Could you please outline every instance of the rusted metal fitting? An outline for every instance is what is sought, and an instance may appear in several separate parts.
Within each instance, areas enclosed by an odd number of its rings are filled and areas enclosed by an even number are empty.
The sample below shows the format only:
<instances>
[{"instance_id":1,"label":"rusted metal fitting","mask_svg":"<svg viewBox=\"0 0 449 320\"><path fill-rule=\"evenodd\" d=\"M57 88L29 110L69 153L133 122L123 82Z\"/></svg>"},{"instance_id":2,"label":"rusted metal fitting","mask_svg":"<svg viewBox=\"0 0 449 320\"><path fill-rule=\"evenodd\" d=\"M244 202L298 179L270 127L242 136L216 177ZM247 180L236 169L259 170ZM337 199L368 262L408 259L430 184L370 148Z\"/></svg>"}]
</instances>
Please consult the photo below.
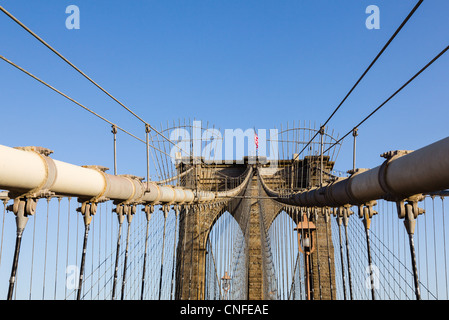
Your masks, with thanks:
<instances>
[{"instance_id":1,"label":"rusted metal fitting","mask_svg":"<svg viewBox=\"0 0 449 320\"><path fill-rule=\"evenodd\" d=\"M146 204L143 209L141 210L145 213L147 221L149 221L151 217L151 215L154 211L154 205L150 204Z\"/></svg>"},{"instance_id":2,"label":"rusted metal fitting","mask_svg":"<svg viewBox=\"0 0 449 320\"><path fill-rule=\"evenodd\" d=\"M398 210L398 216L400 219L404 219L404 224L409 235L413 235L414 233L416 222L416 218L420 215L425 213L425 209L418 207L418 202L424 200L424 195L418 194L396 202L397 212Z\"/></svg>"},{"instance_id":3,"label":"rusted metal fitting","mask_svg":"<svg viewBox=\"0 0 449 320\"><path fill-rule=\"evenodd\" d=\"M162 205L160 209L162 212L163 210L164 216L165 220L166 219L171 207L171 206L167 204L168 205Z\"/></svg>"},{"instance_id":4,"label":"rusted metal fitting","mask_svg":"<svg viewBox=\"0 0 449 320\"><path fill-rule=\"evenodd\" d=\"M136 204L132 204L120 203L121 204L117 204L113 211L116 212L119 220L119 224L122 224L126 215L127 219L127 220L129 224L132 220L133 215L137 212L137 208Z\"/></svg>"},{"instance_id":5,"label":"rusted metal fitting","mask_svg":"<svg viewBox=\"0 0 449 320\"><path fill-rule=\"evenodd\" d=\"M379 212L375 211L373 207L378 203L374 200L358 206L358 212L359 218L363 219L365 227L368 231L370 228L371 218L375 215L379 214L377 213Z\"/></svg>"},{"instance_id":6,"label":"rusted metal fitting","mask_svg":"<svg viewBox=\"0 0 449 320\"><path fill-rule=\"evenodd\" d=\"M84 222L86 226L90 225L91 222L93 217L96 213L97 209L97 203L95 202L88 201L84 201L80 207L75 210L79 212L83 215L84 219Z\"/></svg>"},{"instance_id":7,"label":"rusted metal fitting","mask_svg":"<svg viewBox=\"0 0 449 320\"><path fill-rule=\"evenodd\" d=\"M336 210L334 210L334 216L336 216L338 224L339 225L341 225L343 222L346 227L348 224L348 218L354 213L351 209L351 205L347 205L336 208Z\"/></svg>"},{"instance_id":8,"label":"rusted metal fitting","mask_svg":"<svg viewBox=\"0 0 449 320\"><path fill-rule=\"evenodd\" d=\"M13 204L6 207L7 210L14 213L16 217L17 232L20 233L24 231L29 216L35 214L37 205L37 198L15 198Z\"/></svg>"}]
</instances>

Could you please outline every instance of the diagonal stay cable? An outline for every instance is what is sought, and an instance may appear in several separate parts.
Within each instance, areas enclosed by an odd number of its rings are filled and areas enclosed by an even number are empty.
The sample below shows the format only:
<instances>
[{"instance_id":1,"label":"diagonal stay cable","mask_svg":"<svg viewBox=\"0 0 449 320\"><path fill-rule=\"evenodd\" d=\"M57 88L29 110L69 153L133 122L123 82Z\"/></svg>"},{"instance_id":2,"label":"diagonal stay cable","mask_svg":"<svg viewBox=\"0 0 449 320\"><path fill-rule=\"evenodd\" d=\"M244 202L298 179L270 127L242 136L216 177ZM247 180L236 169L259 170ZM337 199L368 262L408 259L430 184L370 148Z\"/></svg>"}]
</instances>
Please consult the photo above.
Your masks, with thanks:
<instances>
[{"instance_id":1,"label":"diagonal stay cable","mask_svg":"<svg viewBox=\"0 0 449 320\"><path fill-rule=\"evenodd\" d=\"M338 140L330 146L323 152L325 153L353 132L353 130L357 128L361 125L373 115L386 104L392 99L401 91L407 86L436 61L444 54L449 50L449 46L448 46L444 49L435 57L411 78L397 90L387 99L367 116L361 121L352 129Z\"/></svg>"},{"instance_id":2,"label":"diagonal stay cable","mask_svg":"<svg viewBox=\"0 0 449 320\"><path fill-rule=\"evenodd\" d=\"M0 54L0 59L1 59L34 79L66 98L84 109L97 117L110 124L116 126L116 128L120 130L141 142L146 143L145 141L139 138L133 134L124 129L107 119L98 114L82 104L55 88L39 78L29 72L1 55ZM171 157L170 155L152 145L149 145L153 148Z\"/></svg>"},{"instance_id":3,"label":"diagonal stay cable","mask_svg":"<svg viewBox=\"0 0 449 320\"><path fill-rule=\"evenodd\" d=\"M422 4L423 0L420 0L404 20L380 51L375 58L364 72L343 99L324 123L321 127L327 126L327 124L343 104L358 85L368 72L373 66L380 57L391 43L397 35L409 20L419 7ZM301 154L307 147L316 137L320 133L317 130L314 135L298 154Z\"/></svg>"},{"instance_id":4,"label":"diagonal stay cable","mask_svg":"<svg viewBox=\"0 0 449 320\"><path fill-rule=\"evenodd\" d=\"M120 105L142 122L170 143L183 151L179 146L172 141L166 137L152 126L145 121L129 108L102 87L96 82L77 67L61 54L30 29L19 20L10 13L4 8L0 5L0 10L29 33L35 38L49 49L64 61L77 71L98 88Z\"/></svg>"}]
</instances>

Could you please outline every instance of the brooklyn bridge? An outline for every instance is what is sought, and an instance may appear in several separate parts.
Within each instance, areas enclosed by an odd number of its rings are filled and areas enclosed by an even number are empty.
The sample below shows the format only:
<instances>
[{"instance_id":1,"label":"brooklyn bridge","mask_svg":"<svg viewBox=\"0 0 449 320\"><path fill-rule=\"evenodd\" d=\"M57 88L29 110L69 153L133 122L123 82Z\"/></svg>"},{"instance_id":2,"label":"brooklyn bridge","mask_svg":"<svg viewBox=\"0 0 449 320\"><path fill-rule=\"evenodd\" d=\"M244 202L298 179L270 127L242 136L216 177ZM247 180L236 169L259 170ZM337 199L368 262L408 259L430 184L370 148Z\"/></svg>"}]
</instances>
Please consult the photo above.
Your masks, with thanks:
<instances>
[{"instance_id":1,"label":"brooklyn bridge","mask_svg":"<svg viewBox=\"0 0 449 320\"><path fill-rule=\"evenodd\" d=\"M61 91L24 67L0 54L2 66L24 75L24 87L30 80L68 101L106 127L110 140L90 143L109 144L111 168L102 163L91 163L92 153L76 151L76 157L85 163L58 160L58 149L52 150L44 141L39 145L11 145L4 137L0 146L0 221L0 298L11 300L355 300L448 299L447 230L445 220L449 183L449 137L444 136L414 150L385 150L377 156L376 165L368 168L358 159L360 129L378 112L419 77L424 77L428 69L436 68L449 47L437 52L395 91L345 132L337 134L329 123L334 116L420 7L423 1L418 1L328 118L318 124L290 117L279 127L270 129L222 130L207 122L194 119L175 120L159 126L140 117L137 112L118 99L12 13L0 5L2 16L31 37L35 44L46 49L139 122L136 134ZM143 175L139 176L123 171L120 160L124 154L132 158L136 154L123 152L123 136L131 139L145 156ZM346 150L353 164L343 169L337 162L343 141L352 147Z\"/></svg>"}]
</instances>

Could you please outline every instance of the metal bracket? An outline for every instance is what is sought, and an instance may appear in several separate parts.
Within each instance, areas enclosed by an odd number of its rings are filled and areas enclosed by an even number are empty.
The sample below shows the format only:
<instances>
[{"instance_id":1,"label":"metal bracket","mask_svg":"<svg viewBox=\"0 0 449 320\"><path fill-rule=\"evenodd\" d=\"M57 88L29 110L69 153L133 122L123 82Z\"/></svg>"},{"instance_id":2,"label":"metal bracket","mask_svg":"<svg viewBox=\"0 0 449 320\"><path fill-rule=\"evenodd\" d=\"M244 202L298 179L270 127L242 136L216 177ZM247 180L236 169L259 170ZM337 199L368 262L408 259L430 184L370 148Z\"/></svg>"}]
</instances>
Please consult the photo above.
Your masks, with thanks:
<instances>
[{"instance_id":1,"label":"metal bracket","mask_svg":"<svg viewBox=\"0 0 449 320\"><path fill-rule=\"evenodd\" d=\"M88 201L84 201L80 207L75 210L79 212L83 215L84 219L85 226L89 226L92 220L92 217L96 214L97 208L97 203L95 202Z\"/></svg>"},{"instance_id":2,"label":"metal bracket","mask_svg":"<svg viewBox=\"0 0 449 320\"><path fill-rule=\"evenodd\" d=\"M34 215L36 210L37 204L37 198L15 198L13 204L6 207L6 210L13 212L16 216L17 233L22 233L25 228L26 224L28 220L28 216Z\"/></svg>"},{"instance_id":3,"label":"metal bracket","mask_svg":"<svg viewBox=\"0 0 449 320\"><path fill-rule=\"evenodd\" d=\"M351 174L346 185L345 191L349 198L352 203L352 204L356 204L360 201L356 199L352 193L351 190L352 179L357 175L369 170L370 169L362 168L356 168L358 169L346 171Z\"/></svg>"},{"instance_id":4,"label":"metal bracket","mask_svg":"<svg viewBox=\"0 0 449 320\"><path fill-rule=\"evenodd\" d=\"M348 218L354 213L351 209L351 205L347 205L339 207L334 211L334 215L336 216L338 224L341 225L343 222L345 226L348 226Z\"/></svg>"},{"instance_id":5,"label":"metal bracket","mask_svg":"<svg viewBox=\"0 0 449 320\"><path fill-rule=\"evenodd\" d=\"M418 202L424 200L424 195L418 194L398 201L396 203L398 214L399 219L404 219L404 224L409 235L413 235L414 233L416 222L416 218L420 215L425 213L425 209L418 207Z\"/></svg>"},{"instance_id":6,"label":"metal bracket","mask_svg":"<svg viewBox=\"0 0 449 320\"><path fill-rule=\"evenodd\" d=\"M151 215L154 211L154 205L150 204L146 204L142 210L146 215L147 222L148 221L150 221Z\"/></svg>"},{"instance_id":7,"label":"metal bracket","mask_svg":"<svg viewBox=\"0 0 449 320\"><path fill-rule=\"evenodd\" d=\"M162 205L160 209L162 211L163 211L165 219L166 219L171 207L169 204L165 204L167 205Z\"/></svg>"},{"instance_id":8,"label":"metal bracket","mask_svg":"<svg viewBox=\"0 0 449 320\"><path fill-rule=\"evenodd\" d=\"M329 222L330 212L331 209L328 207L323 207L322 209L322 213L324 217L325 222L327 223Z\"/></svg>"},{"instance_id":9,"label":"metal bracket","mask_svg":"<svg viewBox=\"0 0 449 320\"><path fill-rule=\"evenodd\" d=\"M116 212L119 220L119 224L122 224L126 215L127 219L127 220L129 224L132 220L133 215L137 212L137 206L134 204L130 204L120 203L115 206L117 207L113 209L113 212Z\"/></svg>"},{"instance_id":10,"label":"metal bracket","mask_svg":"<svg viewBox=\"0 0 449 320\"><path fill-rule=\"evenodd\" d=\"M373 206L374 206L378 203L374 200L358 206L358 212L359 218L362 218L366 229L369 230L370 228L371 219L373 216L378 214L378 212L374 210Z\"/></svg>"}]
</instances>

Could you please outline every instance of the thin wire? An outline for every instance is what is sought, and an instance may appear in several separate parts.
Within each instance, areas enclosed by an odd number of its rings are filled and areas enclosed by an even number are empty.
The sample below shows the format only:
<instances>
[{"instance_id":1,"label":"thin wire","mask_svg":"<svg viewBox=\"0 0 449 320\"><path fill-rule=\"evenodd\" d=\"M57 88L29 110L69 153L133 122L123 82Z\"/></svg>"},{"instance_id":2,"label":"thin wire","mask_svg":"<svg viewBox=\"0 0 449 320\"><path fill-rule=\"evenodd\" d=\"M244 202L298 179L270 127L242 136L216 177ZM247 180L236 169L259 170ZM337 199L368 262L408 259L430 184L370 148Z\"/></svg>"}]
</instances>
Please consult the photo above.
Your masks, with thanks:
<instances>
[{"instance_id":1,"label":"thin wire","mask_svg":"<svg viewBox=\"0 0 449 320\"><path fill-rule=\"evenodd\" d=\"M350 134L367 120L386 104L392 99L401 91L407 86L423 72L429 67L444 54L449 50L449 46L446 47L446 48L442 50L439 54L428 63L418 72L403 85L396 91L386 100L374 110L360 122L349 131L344 136L334 143L327 149L323 152L326 152L340 142Z\"/></svg>"},{"instance_id":2,"label":"thin wire","mask_svg":"<svg viewBox=\"0 0 449 320\"><path fill-rule=\"evenodd\" d=\"M432 196L432 210L433 228L434 248L434 255L435 275L435 281L436 291L435 289L437 300L438 298L438 274L437 259L437 255L436 236L435 215L435 211L434 196Z\"/></svg>"},{"instance_id":3,"label":"thin wire","mask_svg":"<svg viewBox=\"0 0 449 320\"><path fill-rule=\"evenodd\" d=\"M423 0L420 0L404 20L378 54L354 85L351 89L325 122L322 126L326 126L327 124L354 90L365 76L368 72L373 66L384 52L408 21L419 7L422 4ZM299 154L301 154L313 140L319 132L317 131L310 141L304 147Z\"/></svg>"},{"instance_id":4,"label":"thin wire","mask_svg":"<svg viewBox=\"0 0 449 320\"><path fill-rule=\"evenodd\" d=\"M445 273L446 292L446 299L448 299L448 281L447 268L446 249L446 234L445 229L446 229L445 225L444 212L444 197L441 196L442 208L442 219L443 225L442 223L443 231L443 241L444 255Z\"/></svg>"},{"instance_id":5,"label":"thin wire","mask_svg":"<svg viewBox=\"0 0 449 320\"><path fill-rule=\"evenodd\" d=\"M60 197L58 197L58 212L57 227L57 231L56 250L56 255L55 278L55 285L54 296L54 300L56 300L57 286L58 265L58 261L59 245L59 238L60 220L60 205L62 198Z\"/></svg>"},{"instance_id":6,"label":"thin wire","mask_svg":"<svg viewBox=\"0 0 449 320\"><path fill-rule=\"evenodd\" d=\"M37 215L35 215L33 221L33 231L32 250L31 256L30 279L30 285L29 300L31 300L32 296L32 287L33 279L34 261L34 257L35 239L36 223L36 219Z\"/></svg>"},{"instance_id":7,"label":"thin wire","mask_svg":"<svg viewBox=\"0 0 449 320\"><path fill-rule=\"evenodd\" d=\"M0 265L1 267L2 253L3 244L4 234L4 229L5 221L6 211L7 199L3 200L3 209L2 226L2 231L0 245Z\"/></svg>"},{"instance_id":8,"label":"thin wire","mask_svg":"<svg viewBox=\"0 0 449 320\"><path fill-rule=\"evenodd\" d=\"M48 231L48 227L49 209L49 205L51 198L47 198L47 211L46 228L45 245L44 262L43 287L42 295L42 299L45 299L45 287L46 275L47 257L47 249Z\"/></svg>"},{"instance_id":9,"label":"thin wire","mask_svg":"<svg viewBox=\"0 0 449 320\"><path fill-rule=\"evenodd\" d=\"M67 219L67 234L66 253L66 269L67 271L68 264L69 248L70 230L70 209L71 197L68 197L68 209L67 214L68 212ZM65 299L67 299L67 284L65 287Z\"/></svg>"}]
</instances>

